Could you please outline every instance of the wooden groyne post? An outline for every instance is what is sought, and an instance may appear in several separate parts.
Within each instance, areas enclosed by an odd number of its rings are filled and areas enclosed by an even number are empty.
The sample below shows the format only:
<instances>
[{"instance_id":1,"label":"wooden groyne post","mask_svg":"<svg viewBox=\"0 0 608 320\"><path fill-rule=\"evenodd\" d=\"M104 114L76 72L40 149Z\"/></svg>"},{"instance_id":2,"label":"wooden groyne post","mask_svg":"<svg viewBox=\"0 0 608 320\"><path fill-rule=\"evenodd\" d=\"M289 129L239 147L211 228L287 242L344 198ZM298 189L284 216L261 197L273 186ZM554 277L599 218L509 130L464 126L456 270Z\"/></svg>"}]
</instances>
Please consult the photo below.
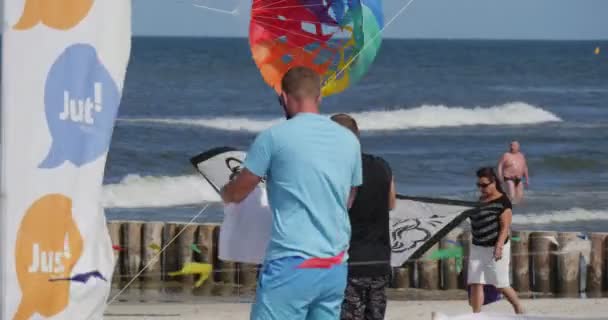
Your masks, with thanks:
<instances>
[{"instance_id":1,"label":"wooden groyne post","mask_svg":"<svg viewBox=\"0 0 608 320\"><path fill-rule=\"evenodd\" d=\"M579 264L580 266L581 252L574 250L572 245L575 244L578 238L578 233L572 232L567 233L559 233L557 237L558 244L557 259L557 267L556 271L557 275L557 294L569 296L574 296L579 294L580 285L579 280L580 276Z\"/></svg>"},{"instance_id":2,"label":"wooden groyne post","mask_svg":"<svg viewBox=\"0 0 608 320\"><path fill-rule=\"evenodd\" d=\"M595 233L590 235L591 245L591 249L589 265L587 271L587 294L591 296L601 296L602 292L608 290L608 278L607 265L608 251L608 233Z\"/></svg>"},{"instance_id":3,"label":"wooden groyne post","mask_svg":"<svg viewBox=\"0 0 608 320\"><path fill-rule=\"evenodd\" d=\"M441 288L448 290L454 289L458 289L459 283L459 272L458 268L463 266L462 265L458 266L457 264L463 262L462 259L459 261L455 258L451 258L449 259L443 259L440 261L441 271L440 269L441 281ZM458 242L458 238L462 232L459 228L449 233L445 238L441 240L440 245L440 249L445 249L453 247L458 246L462 247L462 243Z\"/></svg>"},{"instance_id":4,"label":"wooden groyne post","mask_svg":"<svg viewBox=\"0 0 608 320\"><path fill-rule=\"evenodd\" d=\"M439 261L435 260L429 259L429 255L438 249L440 245L436 244L431 247L418 263L418 280L419 288L424 289L436 290L440 288L440 276Z\"/></svg>"},{"instance_id":5,"label":"wooden groyne post","mask_svg":"<svg viewBox=\"0 0 608 320\"><path fill-rule=\"evenodd\" d=\"M407 266L393 268L393 270L392 287L398 289L403 289L410 288L411 284L410 283L410 271L411 267Z\"/></svg>"},{"instance_id":6,"label":"wooden groyne post","mask_svg":"<svg viewBox=\"0 0 608 320\"><path fill-rule=\"evenodd\" d=\"M143 235L142 244L142 266L148 266L142 275L144 283L143 283L142 287L146 294L154 293L158 292L160 288L159 284L161 280L162 268L161 259L159 250L155 250L156 246L160 246L162 243L162 237L165 224L160 222L151 222L149 223L144 223L142 231Z\"/></svg>"},{"instance_id":7,"label":"wooden groyne post","mask_svg":"<svg viewBox=\"0 0 608 320\"><path fill-rule=\"evenodd\" d=\"M531 279L530 267L529 244L529 232L523 231L512 231L511 246L512 254L511 265L513 284L513 288L519 292L529 292Z\"/></svg>"},{"instance_id":8,"label":"wooden groyne post","mask_svg":"<svg viewBox=\"0 0 608 320\"><path fill-rule=\"evenodd\" d=\"M552 267L554 259L554 253L557 248L557 232L534 232L530 234L530 254L532 257L533 286L533 292L550 293L555 286L554 279L555 281L556 270Z\"/></svg>"},{"instance_id":9,"label":"wooden groyne post","mask_svg":"<svg viewBox=\"0 0 608 320\"><path fill-rule=\"evenodd\" d=\"M458 239L460 243L463 247L463 262L462 269L459 275L459 289L467 289L467 285L468 269L470 252L471 240L472 237L470 232L466 232L459 234Z\"/></svg>"}]
</instances>

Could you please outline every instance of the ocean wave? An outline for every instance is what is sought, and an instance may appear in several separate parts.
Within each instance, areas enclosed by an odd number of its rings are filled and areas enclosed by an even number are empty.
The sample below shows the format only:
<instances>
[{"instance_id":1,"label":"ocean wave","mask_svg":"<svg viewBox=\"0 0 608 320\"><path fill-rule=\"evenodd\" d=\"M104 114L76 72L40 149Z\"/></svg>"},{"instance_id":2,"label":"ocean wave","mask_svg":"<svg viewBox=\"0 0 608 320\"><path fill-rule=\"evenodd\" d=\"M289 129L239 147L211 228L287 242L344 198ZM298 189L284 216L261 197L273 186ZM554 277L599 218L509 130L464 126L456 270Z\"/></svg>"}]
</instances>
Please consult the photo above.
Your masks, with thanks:
<instances>
[{"instance_id":1,"label":"ocean wave","mask_svg":"<svg viewBox=\"0 0 608 320\"><path fill-rule=\"evenodd\" d=\"M543 224L541 225L556 224L574 222L597 221L603 221L608 220L608 211L604 210L589 210L581 208L573 208L566 210L560 210L543 212L535 214L531 213L523 215L519 214L513 214L513 224L518 225L522 225Z\"/></svg>"},{"instance_id":2,"label":"ocean wave","mask_svg":"<svg viewBox=\"0 0 608 320\"><path fill-rule=\"evenodd\" d=\"M109 208L135 208L158 207L165 207L194 204L205 202L221 200L216 191L201 176L195 175L176 176L172 177L168 176L143 176L131 174L124 177L119 183L104 185L102 199L104 207Z\"/></svg>"},{"instance_id":3,"label":"ocean wave","mask_svg":"<svg viewBox=\"0 0 608 320\"><path fill-rule=\"evenodd\" d=\"M542 166L546 167L550 170L557 170L561 172L592 171L602 172L608 165L608 160L600 154L594 158L589 156L589 154L582 154L580 155L551 155L543 157L538 163Z\"/></svg>"},{"instance_id":4,"label":"ocean wave","mask_svg":"<svg viewBox=\"0 0 608 320\"><path fill-rule=\"evenodd\" d=\"M452 107L441 105L425 105L414 108L350 113L357 121L361 130L370 131L393 130L404 130L422 128L454 127L478 125L527 125L562 121L558 116L544 109L522 102L515 102L486 108L480 107ZM140 123L146 123L176 126L195 126L230 131L258 132L282 121L281 119L260 119L241 117L217 117L215 118L178 118L174 119L168 118L121 118L118 122L135 124Z\"/></svg>"}]
</instances>

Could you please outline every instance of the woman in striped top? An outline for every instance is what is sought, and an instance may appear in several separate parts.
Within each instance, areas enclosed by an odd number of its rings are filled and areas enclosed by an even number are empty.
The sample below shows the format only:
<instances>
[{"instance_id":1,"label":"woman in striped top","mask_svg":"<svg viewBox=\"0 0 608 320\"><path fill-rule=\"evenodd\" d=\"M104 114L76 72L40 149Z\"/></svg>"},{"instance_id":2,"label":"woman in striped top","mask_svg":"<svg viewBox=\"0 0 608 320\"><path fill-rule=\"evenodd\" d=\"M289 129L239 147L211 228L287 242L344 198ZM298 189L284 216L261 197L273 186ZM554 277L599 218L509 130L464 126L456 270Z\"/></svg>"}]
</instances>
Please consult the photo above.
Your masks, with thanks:
<instances>
[{"instance_id":1,"label":"woman in striped top","mask_svg":"<svg viewBox=\"0 0 608 320\"><path fill-rule=\"evenodd\" d=\"M492 168L482 168L477 171L477 185L480 190L480 207L469 216L471 223L472 240L468 268L468 283L471 288L470 303L474 313L480 312L484 299L484 285L493 285L504 295L513 306L516 313L523 313L521 305L516 293L510 286L509 268L510 256L510 241L509 236L512 217L512 206L510 201L503 191Z\"/></svg>"}]
</instances>

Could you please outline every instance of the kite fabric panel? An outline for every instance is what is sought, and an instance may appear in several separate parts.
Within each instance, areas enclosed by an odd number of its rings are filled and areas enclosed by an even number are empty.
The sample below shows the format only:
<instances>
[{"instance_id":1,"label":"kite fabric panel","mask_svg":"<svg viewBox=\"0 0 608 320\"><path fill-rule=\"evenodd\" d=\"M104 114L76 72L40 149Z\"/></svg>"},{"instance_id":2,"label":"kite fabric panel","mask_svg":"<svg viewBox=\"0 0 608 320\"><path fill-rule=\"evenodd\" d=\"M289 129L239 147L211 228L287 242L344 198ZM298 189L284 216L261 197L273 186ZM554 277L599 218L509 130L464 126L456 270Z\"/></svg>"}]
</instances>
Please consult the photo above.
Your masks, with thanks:
<instances>
[{"instance_id":1,"label":"kite fabric panel","mask_svg":"<svg viewBox=\"0 0 608 320\"><path fill-rule=\"evenodd\" d=\"M469 212L475 208L475 203L465 201L416 197L409 197L398 194L395 209L390 212L390 226L392 250L391 265L395 267L400 266L410 259L417 259L453 229L459 225L466 219Z\"/></svg>"},{"instance_id":2,"label":"kite fabric panel","mask_svg":"<svg viewBox=\"0 0 608 320\"><path fill-rule=\"evenodd\" d=\"M419 257L448 233L466 219L468 211L474 208L475 204L471 202L453 200L398 196L396 207L390 214L390 232L392 249L391 266L400 266L410 259L415 259ZM230 147L220 147L209 150L190 159L191 163L212 186L219 192L222 186L229 182L232 176L238 173L241 169L246 153ZM262 230L267 230L267 226L257 226ZM248 234L247 230L243 230L242 234ZM261 187L266 187L262 181ZM242 243L247 243L241 239ZM266 210L270 210L268 206Z\"/></svg>"},{"instance_id":3,"label":"kite fabric panel","mask_svg":"<svg viewBox=\"0 0 608 320\"><path fill-rule=\"evenodd\" d=\"M277 92L281 93L281 79L288 70L295 66L307 66L321 75L323 83L322 91L323 97L342 92L351 85L360 80L372 64L381 45L381 33L384 23L381 0L254 0L252 4L249 34L249 39L252 56L265 82Z\"/></svg>"}]
</instances>

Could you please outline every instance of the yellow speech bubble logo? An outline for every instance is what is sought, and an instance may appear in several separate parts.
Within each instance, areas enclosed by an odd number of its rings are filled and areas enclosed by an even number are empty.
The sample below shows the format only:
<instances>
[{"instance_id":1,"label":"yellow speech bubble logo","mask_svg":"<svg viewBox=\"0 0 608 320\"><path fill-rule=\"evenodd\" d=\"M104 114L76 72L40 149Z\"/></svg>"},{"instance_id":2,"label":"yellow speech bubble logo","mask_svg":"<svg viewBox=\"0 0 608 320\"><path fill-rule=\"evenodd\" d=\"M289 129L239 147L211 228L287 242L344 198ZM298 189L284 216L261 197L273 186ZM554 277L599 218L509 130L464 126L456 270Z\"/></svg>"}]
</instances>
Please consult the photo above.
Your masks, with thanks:
<instances>
[{"instance_id":1,"label":"yellow speech bubble logo","mask_svg":"<svg viewBox=\"0 0 608 320\"><path fill-rule=\"evenodd\" d=\"M85 18L93 4L93 0L25 0L25 4L22 16L14 27L17 30L25 30L33 27L40 22L52 28L63 30L69 29L75 26Z\"/></svg>"},{"instance_id":2,"label":"yellow speech bubble logo","mask_svg":"<svg viewBox=\"0 0 608 320\"><path fill-rule=\"evenodd\" d=\"M83 245L83 239L72 217L72 202L70 198L59 194L51 194L43 197L34 202L23 217L17 236L15 251L17 277L22 293L21 301L13 320L28 320L36 312L45 317L51 317L64 310L68 306L70 281L49 281L49 279L60 277L69 277L74 266L81 256Z\"/></svg>"}]
</instances>

